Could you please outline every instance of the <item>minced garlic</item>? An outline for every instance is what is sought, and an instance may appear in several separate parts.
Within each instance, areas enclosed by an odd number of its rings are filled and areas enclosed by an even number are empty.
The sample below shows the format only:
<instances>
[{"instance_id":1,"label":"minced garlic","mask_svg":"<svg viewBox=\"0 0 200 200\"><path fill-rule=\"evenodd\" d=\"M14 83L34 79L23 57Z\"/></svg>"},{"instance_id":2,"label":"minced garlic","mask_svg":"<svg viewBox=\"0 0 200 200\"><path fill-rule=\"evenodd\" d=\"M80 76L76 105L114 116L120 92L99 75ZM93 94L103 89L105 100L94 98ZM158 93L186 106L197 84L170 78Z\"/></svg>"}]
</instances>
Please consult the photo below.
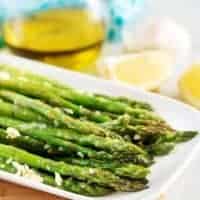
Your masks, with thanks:
<instances>
[{"instance_id":1,"label":"minced garlic","mask_svg":"<svg viewBox=\"0 0 200 200\"><path fill-rule=\"evenodd\" d=\"M25 178L30 179L34 181L41 182L43 182L43 178L35 171L32 169L30 169L28 165L24 165L20 164L17 162L13 161L12 163L13 167L15 167L17 171L16 174L16 175L21 176Z\"/></svg>"},{"instance_id":2,"label":"minced garlic","mask_svg":"<svg viewBox=\"0 0 200 200\"><path fill-rule=\"evenodd\" d=\"M63 182L63 180L60 174L56 172L55 173L55 184L56 182L57 186L61 186Z\"/></svg>"},{"instance_id":3,"label":"minced garlic","mask_svg":"<svg viewBox=\"0 0 200 200\"><path fill-rule=\"evenodd\" d=\"M6 129L7 137L7 138L12 139L14 139L21 136L20 132L16 129L11 127L9 127Z\"/></svg>"}]
</instances>

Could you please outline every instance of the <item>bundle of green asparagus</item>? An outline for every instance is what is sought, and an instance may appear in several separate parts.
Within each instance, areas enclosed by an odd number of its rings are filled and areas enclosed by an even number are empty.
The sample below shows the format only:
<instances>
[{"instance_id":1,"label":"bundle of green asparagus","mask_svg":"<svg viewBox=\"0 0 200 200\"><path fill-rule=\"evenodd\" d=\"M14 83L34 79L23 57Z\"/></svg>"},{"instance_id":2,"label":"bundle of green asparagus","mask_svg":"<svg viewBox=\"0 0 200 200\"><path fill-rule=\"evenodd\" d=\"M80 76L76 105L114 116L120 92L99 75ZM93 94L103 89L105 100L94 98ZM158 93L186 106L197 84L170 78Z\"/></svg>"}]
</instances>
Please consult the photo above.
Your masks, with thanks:
<instances>
[{"instance_id":1,"label":"bundle of green asparagus","mask_svg":"<svg viewBox=\"0 0 200 200\"><path fill-rule=\"evenodd\" d=\"M12 173L69 191L89 196L102 196L114 191L139 191L148 187L148 182L147 177L150 172L150 167L154 162L154 157L167 154L173 149L177 143L185 142L193 138L198 133L194 131L178 131L174 129L163 119L156 113L150 104L123 97L113 97L105 95L87 93L59 83L58 82L33 73L4 65L0 65L0 169Z\"/></svg>"}]
</instances>

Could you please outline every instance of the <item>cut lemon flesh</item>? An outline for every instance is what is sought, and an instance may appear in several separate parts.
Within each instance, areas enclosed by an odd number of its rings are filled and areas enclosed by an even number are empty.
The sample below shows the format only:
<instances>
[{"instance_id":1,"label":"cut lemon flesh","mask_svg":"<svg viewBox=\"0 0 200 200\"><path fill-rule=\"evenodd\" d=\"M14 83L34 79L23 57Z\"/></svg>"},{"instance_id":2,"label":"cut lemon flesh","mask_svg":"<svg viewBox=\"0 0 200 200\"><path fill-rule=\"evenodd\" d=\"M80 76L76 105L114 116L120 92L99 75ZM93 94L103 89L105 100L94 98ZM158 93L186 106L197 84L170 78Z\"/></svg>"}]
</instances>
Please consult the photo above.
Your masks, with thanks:
<instances>
[{"instance_id":1,"label":"cut lemon flesh","mask_svg":"<svg viewBox=\"0 0 200 200\"><path fill-rule=\"evenodd\" d=\"M161 83L167 79L171 73L172 69L172 58L167 52L155 50L156 51L152 51L135 54L123 55L122 56L109 58L103 62L99 67L100 67L101 74L104 78L116 80L131 84L148 90L152 90L159 87Z\"/></svg>"},{"instance_id":2,"label":"cut lemon flesh","mask_svg":"<svg viewBox=\"0 0 200 200\"><path fill-rule=\"evenodd\" d=\"M200 108L200 64L194 64L184 73L179 81L179 89L181 97L187 102L196 107Z\"/></svg>"}]
</instances>

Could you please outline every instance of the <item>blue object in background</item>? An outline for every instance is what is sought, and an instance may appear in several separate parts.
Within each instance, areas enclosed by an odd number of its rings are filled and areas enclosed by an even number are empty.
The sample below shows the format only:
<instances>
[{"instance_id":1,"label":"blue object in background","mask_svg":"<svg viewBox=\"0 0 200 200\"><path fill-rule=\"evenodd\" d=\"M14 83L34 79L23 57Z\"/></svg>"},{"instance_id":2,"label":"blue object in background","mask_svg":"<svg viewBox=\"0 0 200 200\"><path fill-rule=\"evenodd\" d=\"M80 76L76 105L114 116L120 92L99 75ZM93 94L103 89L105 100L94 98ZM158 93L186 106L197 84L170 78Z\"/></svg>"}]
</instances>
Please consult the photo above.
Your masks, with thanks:
<instances>
[{"instance_id":1,"label":"blue object in background","mask_svg":"<svg viewBox=\"0 0 200 200\"><path fill-rule=\"evenodd\" d=\"M104 3L105 9L102 14L107 16L107 37L108 41L117 42L121 41L122 35L122 31L125 26L130 23L132 26L144 15L146 3L147 0L102 0L102 5ZM47 9L51 8L70 7L82 7L87 6L87 0L12 0L12 2L7 0L0 0L0 23L5 19L10 16L16 15L22 13L29 13ZM89 1L95 4L95 0L91 0Z\"/></svg>"},{"instance_id":2,"label":"blue object in background","mask_svg":"<svg viewBox=\"0 0 200 200\"><path fill-rule=\"evenodd\" d=\"M144 16L146 9L145 11L146 4L146 0L105 0L107 4L108 12L108 34L107 36L109 41L120 41L122 37L122 32L123 28L127 26L127 24L129 24L134 25L140 18Z\"/></svg>"}]
</instances>

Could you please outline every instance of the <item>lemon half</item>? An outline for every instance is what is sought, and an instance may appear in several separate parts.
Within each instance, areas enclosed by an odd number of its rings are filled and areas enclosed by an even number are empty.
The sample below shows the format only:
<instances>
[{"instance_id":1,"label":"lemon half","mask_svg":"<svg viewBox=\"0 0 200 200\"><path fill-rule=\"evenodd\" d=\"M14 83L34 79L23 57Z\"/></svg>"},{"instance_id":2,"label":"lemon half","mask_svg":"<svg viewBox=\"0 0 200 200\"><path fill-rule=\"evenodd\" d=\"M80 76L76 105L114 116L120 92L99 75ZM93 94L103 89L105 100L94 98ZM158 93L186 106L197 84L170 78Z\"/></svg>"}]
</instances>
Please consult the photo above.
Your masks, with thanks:
<instances>
[{"instance_id":1,"label":"lemon half","mask_svg":"<svg viewBox=\"0 0 200 200\"><path fill-rule=\"evenodd\" d=\"M106 58L102 61L100 63L98 67L101 75L105 78L119 81L127 83L144 89L149 90L157 89L161 84L164 81L169 77L172 71L172 58L166 51L151 51L135 54L131 54L112 57Z\"/></svg>"},{"instance_id":2,"label":"lemon half","mask_svg":"<svg viewBox=\"0 0 200 200\"><path fill-rule=\"evenodd\" d=\"M200 108L200 64L193 64L182 76L179 81L179 90L180 94L183 99L184 100L194 106L198 108Z\"/></svg>"}]
</instances>

